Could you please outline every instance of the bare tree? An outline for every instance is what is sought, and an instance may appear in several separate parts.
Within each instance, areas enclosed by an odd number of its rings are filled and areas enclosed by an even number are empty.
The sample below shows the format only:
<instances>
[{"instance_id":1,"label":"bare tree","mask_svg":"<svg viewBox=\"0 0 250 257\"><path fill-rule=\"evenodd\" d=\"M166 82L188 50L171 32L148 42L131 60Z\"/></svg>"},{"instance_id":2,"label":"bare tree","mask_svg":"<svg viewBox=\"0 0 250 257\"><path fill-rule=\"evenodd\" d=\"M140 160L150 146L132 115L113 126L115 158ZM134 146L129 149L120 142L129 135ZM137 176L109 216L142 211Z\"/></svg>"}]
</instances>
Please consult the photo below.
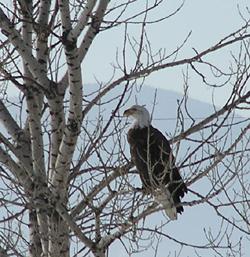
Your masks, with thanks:
<instances>
[{"instance_id":1,"label":"bare tree","mask_svg":"<svg viewBox=\"0 0 250 257\"><path fill-rule=\"evenodd\" d=\"M164 0L146 1L141 7L136 0L116 1L101 0L71 1L33 1L15 0L10 7L1 3L0 14L1 42L1 86L0 119L2 123L0 138L1 186L0 195L0 256L42 256L46 257L87 256L103 257L108 255L110 246L120 240L128 254L145 250L152 245L157 253L160 238L170 241L182 248L206 249L213 252L218 256L242 256L249 232L249 170L250 130L249 119L240 118L234 112L240 109L249 110L250 93L249 88L250 65L249 44L249 20L243 19L243 26L203 51L194 50L193 57L178 59L178 54L186 43L189 36L172 52L162 49L154 51L146 31L149 25L159 23L181 11L183 3L171 14L152 20L150 14L164 4ZM120 111L136 88L142 87L144 79L157 71L182 66L190 73L195 74L200 82L209 87L231 87L232 93L221 109L215 108L211 115L198 121L189 112L187 94L189 84L188 75L184 74L184 96L178 107L175 135L170 139L177 153L184 148L186 153L178 157L180 170L185 172L185 179L189 189L189 199L182 205L190 207L205 205L216 213L217 222L222 223L216 236L212 231L205 231L206 241L202 244L191 244L188 238L184 241L170 235L164 229L170 222L166 217L165 222L154 225L150 223L151 217L162 210L150 197L139 190L138 175L126 152L125 125L120 116ZM110 80L98 83L87 92L82 64L94 40L98 40L97 35L118 27L122 28L124 39L122 48L115 58L114 74ZM208 57L232 47L236 49L231 55L231 61L228 67L221 68ZM137 26L141 31L135 38L129 35L130 26ZM19 97L11 98L8 94L10 89L19 92ZM148 242L146 248L139 243L144 240ZM240 234L240 238L234 239L234 231Z\"/></svg>"}]
</instances>

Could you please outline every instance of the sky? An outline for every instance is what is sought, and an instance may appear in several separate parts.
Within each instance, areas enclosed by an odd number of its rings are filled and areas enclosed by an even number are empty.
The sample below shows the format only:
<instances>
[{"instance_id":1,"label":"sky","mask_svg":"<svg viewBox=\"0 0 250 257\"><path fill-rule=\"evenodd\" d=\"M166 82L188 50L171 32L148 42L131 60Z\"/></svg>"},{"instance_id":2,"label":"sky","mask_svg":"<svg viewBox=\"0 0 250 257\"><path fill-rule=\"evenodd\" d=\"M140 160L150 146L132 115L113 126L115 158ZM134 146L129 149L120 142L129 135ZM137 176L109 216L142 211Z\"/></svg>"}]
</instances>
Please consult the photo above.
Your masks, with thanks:
<instances>
[{"instance_id":1,"label":"sky","mask_svg":"<svg viewBox=\"0 0 250 257\"><path fill-rule=\"evenodd\" d=\"M239 14L239 10L248 18L246 8L250 6L249 0L187 0L181 10L174 16L160 23L148 26L148 35L151 41L153 49L165 48L168 53L177 48L177 46L181 44L190 31L192 31L190 38L180 54L179 58L191 57L194 53L193 48L199 51L201 51L211 46L227 35L244 25L243 21ZM112 65L114 65L117 51L122 49L123 41L123 28L117 28L98 36L91 48L84 63L84 78L87 83L94 82L97 77L97 81L104 81L109 79L113 73ZM225 87L219 90L213 96L213 90L203 85L201 79L196 76L189 73L189 95L191 98L198 99L205 102L212 103L212 94L216 105L222 106L231 92L231 88ZM149 76L145 82L148 85L183 93L183 78L182 73L186 71L186 66L174 69L168 69ZM238 47L227 49L219 54L213 54L211 57L216 63L227 70L231 59L230 50L237 50ZM172 1L166 1L153 17L160 17L170 13L174 8L178 6L181 1ZM132 27L130 31L135 34Z\"/></svg>"},{"instance_id":2,"label":"sky","mask_svg":"<svg viewBox=\"0 0 250 257\"><path fill-rule=\"evenodd\" d=\"M187 44L183 49L179 56L180 58L192 56L193 52L192 47L200 51L219 41L219 40L243 25L243 21L238 12L238 7L247 17L246 6L250 7L249 0L186 0L186 1L181 11L169 19L159 24L149 26L148 31L148 35L152 43L153 49L165 48L169 52L173 51L180 44L191 30L192 33ZM107 82L112 75L113 71L112 65L115 64L117 50L122 50L123 36L124 28L117 28L105 33L98 35L90 49L83 64L83 77L84 83L93 83L97 81ZM147 78L145 83L153 87L170 90L183 94L183 80L182 73L186 67L184 66L177 69L170 69L155 73ZM217 105L222 106L231 90L223 87L215 96L212 90L204 86L200 80L195 76L190 74L189 87L189 97L208 103L212 103L212 94ZM187 211L180 220L178 226L180 232L183 224L187 223L185 234L192 230L193 234L197 232L198 228L192 225L194 223L187 224L191 220L200 219L199 213L192 212L192 215ZM163 16L171 12L181 1L175 0L169 0L164 4L164 8L160 8L154 16ZM213 57L222 66L227 66L230 58L229 51ZM164 245L159 255L161 257L165 257ZM131 34L136 33L135 29L131 27ZM142 253L135 256L147 256ZM138 0L142 3L146 2L143 0ZM172 224L169 226L177 226ZM248 87L250 91L250 85Z\"/></svg>"},{"instance_id":3,"label":"sky","mask_svg":"<svg viewBox=\"0 0 250 257\"><path fill-rule=\"evenodd\" d=\"M239 13L239 9L245 18L250 16L246 8L250 6L249 0L186 0L180 11L175 15L159 23L146 26L148 39L150 40L152 49L156 52L160 49L165 49L169 54L179 46L191 31L191 35L186 44L178 55L177 59L187 58L194 55L194 49L201 51L211 46L227 35L244 25L243 20ZM98 35L91 46L87 55L83 63L83 83L88 84L99 82L105 83L110 80L113 74L113 66L116 65L117 52L122 51L124 36L124 27L121 26ZM195 99L219 106L223 106L227 98L231 91L231 87L227 86L215 91L209 87L203 85L200 78L189 70L188 75L189 81L189 88L188 93L191 98ZM183 73L187 72L186 66L179 66L181 67L167 69L154 73L145 79L145 84L150 86L175 91L183 94ZM170 14L179 7L182 2L181 0L169 0L164 2L156 11L149 15L149 19L156 19ZM239 47L230 47L219 53L210 55L208 60L211 60L227 71L231 60L230 51L237 51ZM138 26L130 25L128 31L131 37L138 37ZM132 6L140 8L148 1L139 0L137 5ZM133 57L129 52L127 59L129 64L133 63ZM9 1L3 0L2 2L10 5ZM121 2L113 0L110 4ZM134 13L136 10L130 10L129 13ZM8 92L14 95L13 91ZM155 2L150 0L149 3ZM120 55L119 60L121 61Z\"/></svg>"},{"instance_id":4,"label":"sky","mask_svg":"<svg viewBox=\"0 0 250 257\"><path fill-rule=\"evenodd\" d=\"M148 35L151 41L151 46L155 51L160 48L164 48L170 52L183 42L184 38L192 31L191 37L178 58L190 57L194 53L192 48L201 51L209 47L217 42L222 38L241 27L244 23L238 12L238 8L246 15L246 6L250 7L249 0L186 0L183 8L177 15L157 25L152 25L148 27ZM96 81L103 82L107 82L113 74L113 66L116 62L116 57L117 51L122 51L124 36L124 28L117 28L98 35L90 49L83 64L84 69L83 80L87 83L92 83ZM215 215L204 206L200 208L193 208L192 211L186 210L184 214L178 221L167 226L169 233L180 239L190 238L190 243L201 243L205 241L202 229L215 232L218 228L218 222L214 220ZM204 102L220 106L224 105L227 98L231 91L231 88L223 88L215 94L211 89L202 85L202 81L195 76L189 74L190 78L189 83L189 97ZM145 84L158 88L170 90L183 94L183 80L182 73L186 67L184 66L177 69L170 69L155 73L146 79ZM175 256L173 249L178 249L173 246L169 239L161 243L156 257L166 257L172 251L171 256ZM168 0L165 5L156 12L154 17L163 16L171 12L180 2L175 0ZM228 68L230 57L229 49L220 54L211 56L219 65ZM118 243L113 245L110 254L111 257L116 256L118 251L121 256L127 256L124 251L123 245ZM193 249L185 249L180 256L190 257L195 255ZM146 252L139 253L134 256L138 257L153 256L152 249ZM132 27L129 31L132 36L136 36L137 30ZM201 252L201 256L213 256L213 252L208 255L206 251ZM156 216L157 221L163 220L161 216ZM140 4L146 2L141 0Z\"/></svg>"}]
</instances>

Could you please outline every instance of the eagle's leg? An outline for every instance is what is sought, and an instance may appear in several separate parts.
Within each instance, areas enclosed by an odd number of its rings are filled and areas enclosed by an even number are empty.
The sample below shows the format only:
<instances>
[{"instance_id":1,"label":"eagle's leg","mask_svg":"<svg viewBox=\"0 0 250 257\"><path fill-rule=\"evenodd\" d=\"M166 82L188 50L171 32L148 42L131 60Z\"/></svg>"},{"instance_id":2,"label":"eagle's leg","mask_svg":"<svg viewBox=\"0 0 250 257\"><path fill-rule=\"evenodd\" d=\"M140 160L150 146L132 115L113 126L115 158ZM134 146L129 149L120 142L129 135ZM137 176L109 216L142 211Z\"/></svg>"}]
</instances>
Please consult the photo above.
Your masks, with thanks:
<instances>
[{"instance_id":1,"label":"eagle's leg","mask_svg":"<svg viewBox=\"0 0 250 257\"><path fill-rule=\"evenodd\" d=\"M143 194L148 195L148 194L152 194L152 189L146 185L142 185L142 186L141 190Z\"/></svg>"}]
</instances>

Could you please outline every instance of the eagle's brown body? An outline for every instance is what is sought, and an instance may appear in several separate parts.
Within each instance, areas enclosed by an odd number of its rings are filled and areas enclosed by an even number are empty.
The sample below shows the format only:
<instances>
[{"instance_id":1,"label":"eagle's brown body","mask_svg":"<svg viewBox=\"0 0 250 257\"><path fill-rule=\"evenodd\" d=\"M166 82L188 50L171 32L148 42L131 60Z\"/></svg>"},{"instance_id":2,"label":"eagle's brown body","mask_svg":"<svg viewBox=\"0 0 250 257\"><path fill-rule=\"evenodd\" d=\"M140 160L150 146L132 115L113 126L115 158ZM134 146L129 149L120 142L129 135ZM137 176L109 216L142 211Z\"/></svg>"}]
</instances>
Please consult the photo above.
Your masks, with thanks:
<instances>
[{"instance_id":1,"label":"eagle's brown body","mask_svg":"<svg viewBox=\"0 0 250 257\"><path fill-rule=\"evenodd\" d=\"M144 127L132 127L128 132L127 138L130 145L131 158L137 169L140 175L141 180L144 188L149 192L153 194L155 190L160 189L164 190L165 187L170 194L170 196L168 196L176 207L176 212L179 213L183 212L183 207L180 205L181 199L187 191L187 188L180 175L178 169L175 165L175 162L170 145L168 141L162 133L151 125Z\"/></svg>"}]
</instances>

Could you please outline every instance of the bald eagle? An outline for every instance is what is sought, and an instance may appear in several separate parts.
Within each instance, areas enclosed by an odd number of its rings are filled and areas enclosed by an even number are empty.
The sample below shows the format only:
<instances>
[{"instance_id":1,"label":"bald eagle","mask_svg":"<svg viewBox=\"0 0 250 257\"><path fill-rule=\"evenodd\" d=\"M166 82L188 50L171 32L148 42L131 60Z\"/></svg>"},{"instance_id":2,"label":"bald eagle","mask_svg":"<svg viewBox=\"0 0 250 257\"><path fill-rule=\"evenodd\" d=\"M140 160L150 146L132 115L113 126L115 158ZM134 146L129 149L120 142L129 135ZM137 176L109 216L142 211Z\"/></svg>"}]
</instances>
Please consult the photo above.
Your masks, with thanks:
<instances>
[{"instance_id":1,"label":"bald eagle","mask_svg":"<svg viewBox=\"0 0 250 257\"><path fill-rule=\"evenodd\" d=\"M162 205L168 217L172 220L177 219L177 213L183 213L183 206L180 205L181 199L187 191L187 188L180 174L178 169L175 165L175 160L169 142L162 133L151 125L149 112L145 107L138 105L133 105L132 107L124 111L124 116L133 118L134 122L128 132L127 137L130 147L131 158L139 173L142 183L143 189L154 197L155 201Z\"/></svg>"}]
</instances>

